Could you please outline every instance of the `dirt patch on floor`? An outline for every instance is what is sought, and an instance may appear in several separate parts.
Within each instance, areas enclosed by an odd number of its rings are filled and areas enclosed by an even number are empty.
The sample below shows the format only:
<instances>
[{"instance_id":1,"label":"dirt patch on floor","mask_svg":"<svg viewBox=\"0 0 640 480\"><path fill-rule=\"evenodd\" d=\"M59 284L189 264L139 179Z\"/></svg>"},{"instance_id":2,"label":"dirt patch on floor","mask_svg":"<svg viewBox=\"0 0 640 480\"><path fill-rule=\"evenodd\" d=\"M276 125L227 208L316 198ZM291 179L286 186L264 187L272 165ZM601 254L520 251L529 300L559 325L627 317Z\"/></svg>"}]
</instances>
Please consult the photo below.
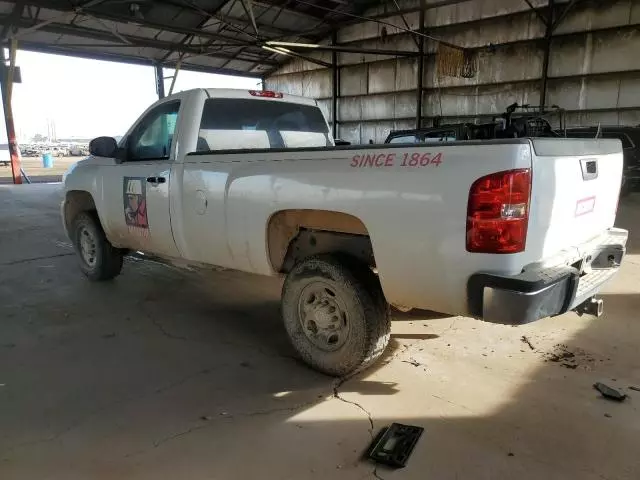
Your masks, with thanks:
<instances>
[{"instance_id":1,"label":"dirt patch on floor","mask_svg":"<svg viewBox=\"0 0 640 480\"><path fill-rule=\"evenodd\" d=\"M579 369L592 370L598 363L605 360L602 358L596 358L596 356L578 347L570 347L564 344L556 344L551 351L544 352L542 356L545 362L555 363L565 368L572 369Z\"/></svg>"}]
</instances>

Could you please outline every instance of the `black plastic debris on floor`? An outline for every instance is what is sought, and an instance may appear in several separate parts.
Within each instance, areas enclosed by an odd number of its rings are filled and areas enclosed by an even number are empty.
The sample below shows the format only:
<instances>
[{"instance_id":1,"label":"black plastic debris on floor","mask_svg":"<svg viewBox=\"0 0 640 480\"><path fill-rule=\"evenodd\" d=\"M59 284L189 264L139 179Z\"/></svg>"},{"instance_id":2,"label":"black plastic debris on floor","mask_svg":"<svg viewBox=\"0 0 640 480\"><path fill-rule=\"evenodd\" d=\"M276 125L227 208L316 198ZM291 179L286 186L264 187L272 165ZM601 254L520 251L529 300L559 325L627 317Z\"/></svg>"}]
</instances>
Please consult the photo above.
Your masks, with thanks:
<instances>
[{"instance_id":1,"label":"black plastic debris on floor","mask_svg":"<svg viewBox=\"0 0 640 480\"><path fill-rule=\"evenodd\" d=\"M402 468L406 466L407 461L424 430L422 427L413 426L394 423L390 426L380 431L372 443L367 457L378 463L397 468Z\"/></svg>"},{"instance_id":2,"label":"black plastic debris on floor","mask_svg":"<svg viewBox=\"0 0 640 480\"><path fill-rule=\"evenodd\" d=\"M595 389L599 391L605 398L616 401L621 402L626 399L627 395L619 390L611 387L600 382L593 384Z\"/></svg>"},{"instance_id":3,"label":"black plastic debris on floor","mask_svg":"<svg viewBox=\"0 0 640 480\"><path fill-rule=\"evenodd\" d=\"M527 345L530 349L530 350L535 351L535 348L531 341L528 337L523 335L520 340Z\"/></svg>"},{"instance_id":4,"label":"black plastic debris on floor","mask_svg":"<svg viewBox=\"0 0 640 480\"><path fill-rule=\"evenodd\" d=\"M402 363L406 363L411 365L415 367L420 367L422 364L413 359L409 359L411 360L403 360Z\"/></svg>"}]
</instances>

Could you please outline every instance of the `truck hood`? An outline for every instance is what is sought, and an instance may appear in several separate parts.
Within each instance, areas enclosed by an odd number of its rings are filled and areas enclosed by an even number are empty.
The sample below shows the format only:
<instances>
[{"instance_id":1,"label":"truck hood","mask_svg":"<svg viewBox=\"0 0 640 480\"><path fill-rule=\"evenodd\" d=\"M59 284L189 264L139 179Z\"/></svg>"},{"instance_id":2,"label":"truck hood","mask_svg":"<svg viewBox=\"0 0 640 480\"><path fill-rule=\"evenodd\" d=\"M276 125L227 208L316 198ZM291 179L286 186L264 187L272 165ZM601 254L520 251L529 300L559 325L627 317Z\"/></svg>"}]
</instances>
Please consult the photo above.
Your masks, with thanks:
<instances>
[{"instance_id":1,"label":"truck hood","mask_svg":"<svg viewBox=\"0 0 640 480\"><path fill-rule=\"evenodd\" d=\"M106 157L89 156L81 160L76 163L76 166L80 167L81 166L87 166L91 165L102 166L115 166L117 163L115 159Z\"/></svg>"},{"instance_id":2,"label":"truck hood","mask_svg":"<svg viewBox=\"0 0 640 480\"><path fill-rule=\"evenodd\" d=\"M89 156L69 166L68 170L63 174L62 181L65 185L67 181L67 177L73 173L76 168L81 167L104 166L115 166L117 163L114 158L100 157L93 156Z\"/></svg>"}]
</instances>

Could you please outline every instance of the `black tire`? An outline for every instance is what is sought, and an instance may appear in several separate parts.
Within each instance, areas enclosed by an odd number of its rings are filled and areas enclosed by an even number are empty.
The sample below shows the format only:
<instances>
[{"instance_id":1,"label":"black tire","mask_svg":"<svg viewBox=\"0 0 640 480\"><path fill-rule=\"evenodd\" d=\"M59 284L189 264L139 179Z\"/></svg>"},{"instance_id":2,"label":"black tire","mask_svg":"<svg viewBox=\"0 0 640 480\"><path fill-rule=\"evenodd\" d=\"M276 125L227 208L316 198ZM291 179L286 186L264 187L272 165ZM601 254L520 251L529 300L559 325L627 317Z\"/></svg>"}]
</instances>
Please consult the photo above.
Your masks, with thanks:
<instances>
[{"instance_id":1,"label":"black tire","mask_svg":"<svg viewBox=\"0 0 640 480\"><path fill-rule=\"evenodd\" d=\"M369 267L348 256L321 255L308 258L297 264L288 275L283 287L282 300L282 314L286 330L293 346L305 363L325 374L341 377L358 372L372 365L383 353L390 339L390 322L389 309L378 280ZM336 305L343 318L338 322L340 330L346 330L336 349L328 351L314 343L305 331L313 335L312 330L302 325L300 310L309 304L314 312L327 306L314 307L312 303L305 303L304 292L316 285L328 285L328 290L335 294L327 300L338 302L343 306ZM325 347L330 348L331 335ZM318 326L312 321L317 336Z\"/></svg>"},{"instance_id":2,"label":"black tire","mask_svg":"<svg viewBox=\"0 0 640 480\"><path fill-rule=\"evenodd\" d=\"M113 279L120 274L123 263L123 254L121 250L112 246L107 239L95 212L82 212L73 220L71 232L74 247L77 254L82 272L92 281L105 281ZM88 261L83 253L83 243L81 237L85 235L89 235L93 244L93 254L89 255L94 261Z\"/></svg>"}]
</instances>

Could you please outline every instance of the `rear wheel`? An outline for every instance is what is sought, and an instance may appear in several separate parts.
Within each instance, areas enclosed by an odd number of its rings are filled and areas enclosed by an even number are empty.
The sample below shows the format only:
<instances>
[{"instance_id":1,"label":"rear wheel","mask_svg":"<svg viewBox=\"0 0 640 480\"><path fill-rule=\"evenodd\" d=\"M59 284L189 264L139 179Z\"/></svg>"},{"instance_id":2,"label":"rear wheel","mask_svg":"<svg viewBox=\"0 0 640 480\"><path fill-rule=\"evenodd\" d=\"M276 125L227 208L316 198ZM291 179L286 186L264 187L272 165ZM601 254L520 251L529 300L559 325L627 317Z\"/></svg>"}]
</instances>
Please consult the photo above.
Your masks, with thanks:
<instances>
[{"instance_id":1,"label":"rear wheel","mask_svg":"<svg viewBox=\"0 0 640 480\"><path fill-rule=\"evenodd\" d=\"M71 231L73 243L80 262L80 267L84 274L92 281L103 281L112 279L121 273L123 262L123 255L122 251L112 246L107 239L98 219L96 213L82 212L75 217Z\"/></svg>"},{"instance_id":2,"label":"rear wheel","mask_svg":"<svg viewBox=\"0 0 640 480\"><path fill-rule=\"evenodd\" d=\"M305 362L315 369L330 375L343 376L367 368L381 356L390 339L390 321L387 305L378 280L369 267L349 257L323 255L308 258L295 266L285 281L282 298L282 313L288 335L294 347Z\"/></svg>"}]
</instances>

